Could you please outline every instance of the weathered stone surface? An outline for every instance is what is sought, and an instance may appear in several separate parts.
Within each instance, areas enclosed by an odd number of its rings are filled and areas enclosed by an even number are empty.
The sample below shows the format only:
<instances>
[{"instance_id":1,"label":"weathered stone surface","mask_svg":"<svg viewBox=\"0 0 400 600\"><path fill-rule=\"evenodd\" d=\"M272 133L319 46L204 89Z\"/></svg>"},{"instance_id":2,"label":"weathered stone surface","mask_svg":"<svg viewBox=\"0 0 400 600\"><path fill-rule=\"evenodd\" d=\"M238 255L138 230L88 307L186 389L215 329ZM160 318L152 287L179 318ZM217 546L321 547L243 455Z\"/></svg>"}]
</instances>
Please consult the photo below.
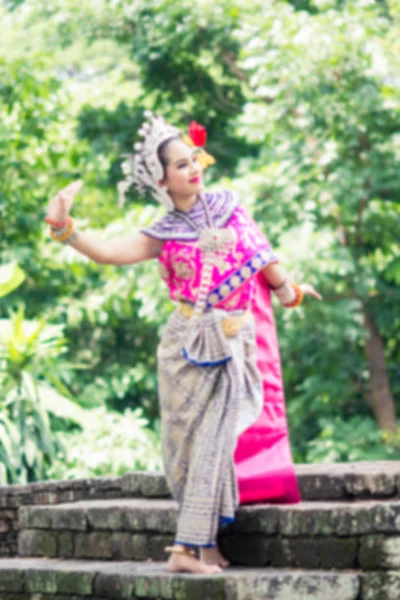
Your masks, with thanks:
<instances>
[{"instance_id":1,"label":"weathered stone surface","mask_svg":"<svg viewBox=\"0 0 400 600\"><path fill-rule=\"evenodd\" d=\"M142 496L150 498L167 498L172 497L166 481L165 475L157 472L130 472L121 477L120 482L121 489L126 496Z\"/></svg>"},{"instance_id":2,"label":"weathered stone surface","mask_svg":"<svg viewBox=\"0 0 400 600\"><path fill-rule=\"evenodd\" d=\"M57 592L57 586L56 579L57 571L54 569L29 569L24 573L25 587L26 591L33 593L46 593L48 594Z\"/></svg>"},{"instance_id":3,"label":"weathered stone surface","mask_svg":"<svg viewBox=\"0 0 400 600\"><path fill-rule=\"evenodd\" d=\"M8 541L6 546L5 543L1 544L0 545L0 557L16 555L18 549L17 544L16 544L12 546Z\"/></svg>"},{"instance_id":4,"label":"weathered stone surface","mask_svg":"<svg viewBox=\"0 0 400 600\"><path fill-rule=\"evenodd\" d=\"M370 535L372 536L364 536L361 538L359 554L359 562L362 568L366 570L385 569L400 569L400 536Z\"/></svg>"},{"instance_id":5,"label":"weathered stone surface","mask_svg":"<svg viewBox=\"0 0 400 600\"><path fill-rule=\"evenodd\" d=\"M71 595L49 594L36 593L32 595L33 594L24 594L15 593L11 594L6 594L1 596L1 600L83 600L82 596ZM105 598L101 598L90 596L90 597L86 596L86 600L109 600Z\"/></svg>"},{"instance_id":6,"label":"weathered stone surface","mask_svg":"<svg viewBox=\"0 0 400 600\"><path fill-rule=\"evenodd\" d=\"M21 494L29 492L32 488L32 485L36 485L34 484L30 484L26 485L22 484L12 484L10 485L0 485L0 495L10 495Z\"/></svg>"},{"instance_id":7,"label":"weathered stone surface","mask_svg":"<svg viewBox=\"0 0 400 600\"><path fill-rule=\"evenodd\" d=\"M303 500L320 499L337 499L349 496L366 496L389 497L400 492L400 461L377 461L369 462L302 465L295 465ZM142 494L147 497L168 497L169 493L164 475L160 473L131 472L119 477L82 479L81 480L53 481L38 482L25 485L14 485L0 486L0 506L16 506L47 501L51 503L78 499L82 496L73 492L83 493L86 498L105 498L117 493L121 496ZM42 497L37 494L49 494Z\"/></svg>"},{"instance_id":8,"label":"weathered stone surface","mask_svg":"<svg viewBox=\"0 0 400 600\"><path fill-rule=\"evenodd\" d=\"M203 576L193 576L188 578L178 577L172 579L172 598L178 600L185 600L189 598L192 600L223 600L227 599L225 592L224 578L220 576L216 576L207 578ZM140 587L136 584L135 590L137 598L146 598ZM149 598L156 598L154 595Z\"/></svg>"},{"instance_id":9,"label":"weathered stone surface","mask_svg":"<svg viewBox=\"0 0 400 600\"><path fill-rule=\"evenodd\" d=\"M122 493L123 492L124 496L138 496L140 493L140 485L141 473L135 472L130 472L122 476L120 480L121 488Z\"/></svg>"},{"instance_id":10,"label":"weathered stone surface","mask_svg":"<svg viewBox=\"0 0 400 600\"><path fill-rule=\"evenodd\" d=\"M123 514L126 509L125 500L119 500L118 504L113 501L93 501L86 510L87 517L89 524L93 529L112 530L122 530L124 526ZM89 503L83 503L87 507Z\"/></svg>"},{"instance_id":11,"label":"weathered stone surface","mask_svg":"<svg viewBox=\"0 0 400 600\"><path fill-rule=\"evenodd\" d=\"M341 539L326 537L319 538L281 538L276 544L272 554L272 565L278 567L291 567L311 569L319 568L326 569L349 569L355 566L357 558L357 539Z\"/></svg>"},{"instance_id":12,"label":"weathered stone surface","mask_svg":"<svg viewBox=\"0 0 400 600\"><path fill-rule=\"evenodd\" d=\"M320 564L321 569L338 569L355 568L357 560L358 542L357 538L341 538L343 539L331 538L326 539L322 538L319 540Z\"/></svg>"},{"instance_id":13,"label":"weathered stone surface","mask_svg":"<svg viewBox=\"0 0 400 600\"><path fill-rule=\"evenodd\" d=\"M319 503L303 503L298 505L281 507L279 518L279 530L281 534L285 536L324 535L330 535L334 533L333 512L338 506L334 503Z\"/></svg>"},{"instance_id":14,"label":"weathered stone surface","mask_svg":"<svg viewBox=\"0 0 400 600\"><path fill-rule=\"evenodd\" d=\"M352 496L359 498L363 498L374 497L378 498L391 497L397 495L399 491L396 485L397 478L400 476L400 461L362 461L364 462L351 463L343 470L346 494Z\"/></svg>"},{"instance_id":15,"label":"weathered stone surface","mask_svg":"<svg viewBox=\"0 0 400 600\"><path fill-rule=\"evenodd\" d=\"M362 579L361 587L362 591L361 596L361 600L399 600L400 596L400 571L395 572L377 573L366 573L361 575L361 581Z\"/></svg>"},{"instance_id":16,"label":"weathered stone surface","mask_svg":"<svg viewBox=\"0 0 400 600\"><path fill-rule=\"evenodd\" d=\"M189 600L311 600L359 600L360 577L357 573L307 572L272 569L246 569L232 568L216 576L202 576L168 573L165 564L124 562L118 563L91 561L71 561L35 559L15 559L11 560L0 560L0 582L4 572L15 572L16 581L25 580L30 593L49 594L49 599L43 594L43 600L50 600L53 593L60 600L64 597L69 600L85 598L93 600L130 599Z\"/></svg>"},{"instance_id":17,"label":"weathered stone surface","mask_svg":"<svg viewBox=\"0 0 400 600\"><path fill-rule=\"evenodd\" d=\"M28 502L24 501L25 497L17 494L15 495L3 495L5 496L0 495L0 507L12 508L16 508L23 505L24 504L29 504L29 500Z\"/></svg>"},{"instance_id":18,"label":"weathered stone surface","mask_svg":"<svg viewBox=\"0 0 400 600\"><path fill-rule=\"evenodd\" d=\"M32 507L24 507L21 511L21 525L26 528L84 531L89 528L113 531L123 530L138 531L153 531L161 533L170 533L175 531L177 506L172 500L128 499L118 498L109 500L87 500L74 503L54 506Z\"/></svg>"},{"instance_id":19,"label":"weathered stone surface","mask_svg":"<svg viewBox=\"0 0 400 600\"><path fill-rule=\"evenodd\" d=\"M253 533L273 534L279 532L280 509L273 505L260 504L258 505L242 506L236 515L236 519L234 523L226 527L226 533L246 532L246 534Z\"/></svg>"},{"instance_id":20,"label":"weathered stone surface","mask_svg":"<svg viewBox=\"0 0 400 600\"><path fill-rule=\"evenodd\" d=\"M56 504L60 501L59 500L57 492L45 491L41 492L38 492L34 494L33 499L33 503L36 505L49 505Z\"/></svg>"},{"instance_id":21,"label":"weathered stone surface","mask_svg":"<svg viewBox=\"0 0 400 600\"><path fill-rule=\"evenodd\" d=\"M357 498L380 497L393 497L396 493L395 473L375 472L363 472L362 478L358 473L350 474L346 474L344 477L345 489L348 494Z\"/></svg>"},{"instance_id":22,"label":"weathered stone surface","mask_svg":"<svg viewBox=\"0 0 400 600\"><path fill-rule=\"evenodd\" d=\"M0 597L1 597L1 600L32 600L32 598L31 594L26 594L20 593L14 592L16 593L2 593ZM46 596L41 595L40 599L37 600L47 600L48 596L44 597Z\"/></svg>"},{"instance_id":23,"label":"weathered stone surface","mask_svg":"<svg viewBox=\"0 0 400 600\"><path fill-rule=\"evenodd\" d=\"M130 511L124 511L122 514L122 528L129 531L134 532L146 532L146 520L145 511L140 509L140 507L130 507Z\"/></svg>"},{"instance_id":24,"label":"weathered stone surface","mask_svg":"<svg viewBox=\"0 0 400 600\"><path fill-rule=\"evenodd\" d=\"M77 533L74 537L74 554L75 558L111 559L113 546L112 539L112 535L108 533Z\"/></svg>"},{"instance_id":25,"label":"weathered stone surface","mask_svg":"<svg viewBox=\"0 0 400 600\"><path fill-rule=\"evenodd\" d=\"M0 533L6 532L10 530L12 527L12 523L8 520L6 520L0 519Z\"/></svg>"},{"instance_id":26,"label":"weathered stone surface","mask_svg":"<svg viewBox=\"0 0 400 600\"><path fill-rule=\"evenodd\" d=\"M13 570L11 565L9 569L5 568L1 568L1 562L5 560L1 558L0 563L0 592L8 591L9 592L16 592L23 591L24 587L24 582L20 575L18 571ZM4 596L1 593L0 597Z\"/></svg>"},{"instance_id":27,"label":"weathered stone surface","mask_svg":"<svg viewBox=\"0 0 400 600\"><path fill-rule=\"evenodd\" d=\"M172 507L167 500L165 507L158 511L157 515L155 511L148 511L145 515L145 524L146 530L161 533L174 533L177 525L177 507L174 502Z\"/></svg>"},{"instance_id":28,"label":"weathered stone surface","mask_svg":"<svg viewBox=\"0 0 400 600\"><path fill-rule=\"evenodd\" d=\"M100 574L96 579L95 589L97 594L101 594L110 598L129 598L133 596L135 599L184 600L229 600L224 591L224 578L217 576L210 577L193 575L168 574L165 565L148 564L131 567L131 573L123 572L119 573L108 570Z\"/></svg>"},{"instance_id":29,"label":"weathered stone surface","mask_svg":"<svg viewBox=\"0 0 400 600\"><path fill-rule=\"evenodd\" d=\"M88 525L85 511L86 503L77 502L75 503L59 505L51 508L49 507L42 507L43 511L49 511L51 518L51 528L58 530L87 531ZM82 503L84 507L82 511Z\"/></svg>"},{"instance_id":30,"label":"weathered stone surface","mask_svg":"<svg viewBox=\"0 0 400 600\"><path fill-rule=\"evenodd\" d=\"M298 481L301 498L308 501L313 500L331 500L344 499L346 495L344 483L344 477L343 472L336 473L330 469L331 465L295 465L295 469Z\"/></svg>"},{"instance_id":31,"label":"weathered stone surface","mask_svg":"<svg viewBox=\"0 0 400 600\"><path fill-rule=\"evenodd\" d=\"M88 596L92 594L93 584L95 576L95 573L86 572L72 571L68 570L68 566L64 566L64 568L59 568L56 573L56 589L64 594L75 594L78 596Z\"/></svg>"},{"instance_id":32,"label":"weathered stone surface","mask_svg":"<svg viewBox=\"0 0 400 600\"><path fill-rule=\"evenodd\" d=\"M163 474L149 473L144 473L140 479L140 492L142 496L150 498L155 498L170 497L170 491L167 485L165 476Z\"/></svg>"},{"instance_id":33,"label":"weathered stone surface","mask_svg":"<svg viewBox=\"0 0 400 600\"><path fill-rule=\"evenodd\" d=\"M58 493L59 503L70 503L80 501L87 497L87 491L83 490L77 490L74 489L70 490L60 490Z\"/></svg>"},{"instance_id":34,"label":"weathered stone surface","mask_svg":"<svg viewBox=\"0 0 400 600\"><path fill-rule=\"evenodd\" d=\"M304 502L294 505L257 505L241 507L237 514L236 522L227 528L227 533L260 533L269 535L276 533L289 537L306 536L341 536L345 537L380 532L395 533L399 531L400 523L400 501L382 502L374 500L359 502Z\"/></svg>"},{"instance_id":35,"label":"weathered stone surface","mask_svg":"<svg viewBox=\"0 0 400 600\"><path fill-rule=\"evenodd\" d=\"M245 560L246 555L254 560L252 566L269 565L272 550L285 564L313 567L351 567L354 563L354 537L386 533L392 535L400 533L400 501L369 500L356 502L305 502L294 505L254 505L241 507L233 524L223 529L221 543L232 560L241 564L250 564ZM140 499L97 500L50 507L28 507L21 509L24 523L37 522L41 525L48 524L55 528L53 532L66 533L87 528L93 533L75 537L75 557L100 558L124 557L139 560L150 558L157 560L163 557L152 537L162 536L169 539L175 534L177 505L171 500ZM41 535L53 531L44 529L30 530L21 530L21 552L25 555L44 555L55 556L54 539ZM301 538L298 544L286 542L281 548L268 539L275 535L282 539ZM146 543L142 538L137 554L132 540L121 534L147 535ZM71 556L71 541L65 536L59 550L63 556ZM298 563L297 556L304 557L303 549L307 543L310 563ZM388 562L386 568L395 568L398 563ZM337 564L330 563L335 557L339 560ZM118 539L123 543L120 550ZM386 555L390 554L390 543ZM49 551L43 550L45 544ZM339 551L332 552L333 547ZM316 558L312 558L313 551Z\"/></svg>"},{"instance_id":36,"label":"weathered stone surface","mask_svg":"<svg viewBox=\"0 0 400 600\"><path fill-rule=\"evenodd\" d=\"M400 492L400 461L364 461L353 463L316 464L304 465L294 465L297 474L301 493L303 500L316 500L343 499L351 497L365 498L374 497L379 498L399 496Z\"/></svg>"},{"instance_id":37,"label":"weathered stone surface","mask_svg":"<svg viewBox=\"0 0 400 600\"><path fill-rule=\"evenodd\" d=\"M398 558L400 547L395 539L400 533L400 461L378 461L380 462L326 465L296 465L302 496L314 500L291 506L261 505L241 507L237 515L237 522L227 531L238 552L246 553L249 547L240 545L241 536L253 538L253 556L257 565L269 560L268 553L283 557L287 563L289 553L294 564L301 564L305 546L309 544L307 565L329 568L333 560L339 569L353 563L355 538L361 539L359 559L364 569L400 569ZM17 535L20 534L24 554L72 557L72 532L108 533L108 541L97 547L98 556L109 558L109 551L114 560L151 557L154 561L164 558L163 546L171 541L176 525L176 506L170 499L164 475L160 473L128 473L122 477L99 478L71 481L53 481L13 486L0 486L0 556L6 556L17 552ZM316 501L327 497L342 500L338 502ZM36 536L33 529L49 534ZM278 544L278 539L287 540L284 546ZM19 506L21 532L17 521ZM277 538L271 546L270 535ZM43 507L37 502L47 502Z\"/></svg>"},{"instance_id":38,"label":"weathered stone surface","mask_svg":"<svg viewBox=\"0 0 400 600\"><path fill-rule=\"evenodd\" d=\"M112 555L115 560L127 560L144 561L149 558L148 537L144 534L136 534L119 532L112 534Z\"/></svg>"},{"instance_id":39,"label":"weathered stone surface","mask_svg":"<svg viewBox=\"0 0 400 600\"><path fill-rule=\"evenodd\" d=\"M41 530L25 530L20 533L18 541L18 551L21 556L42 556L53 557L57 556L57 534L53 532Z\"/></svg>"},{"instance_id":40,"label":"weathered stone surface","mask_svg":"<svg viewBox=\"0 0 400 600\"><path fill-rule=\"evenodd\" d=\"M104 571L99 573L96 578L94 583L96 595L112 599L116 599L135 598L134 593L135 568L133 565L131 573L127 573L120 570L112 572Z\"/></svg>"},{"instance_id":41,"label":"weathered stone surface","mask_svg":"<svg viewBox=\"0 0 400 600\"><path fill-rule=\"evenodd\" d=\"M159 533L174 533L176 528L176 519L177 507L176 503L171 500L155 500L133 499L131 500L125 500L125 509L123 515L123 528L132 531L153 531Z\"/></svg>"},{"instance_id":42,"label":"weathered stone surface","mask_svg":"<svg viewBox=\"0 0 400 600\"><path fill-rule=\"evenodd\" d=\"M164 549L167 546L172 546L174 539L174 534L168 535L153 535L149 536L147 544L148 552L147 558L156 561L166 561L167 555Z\"/></svg>"},{"instance_id":43,"label":"weathered stone surface","mask_svg":"<svg viewBox=\"0 0 400 600\"><path fill-rule=\"evenodd\" d=\"M219 535L218 540L221 551L232 564L257 567L271 564L273 555L276 554L276 549L277 541L273 538L258 534L244 535L246 534L234 535L225 535Z\"/></svg>"},{"instance_id":44,"label":"weathered stone surface","mask_svg":"<svg viewBox=\"0 0 400 600\"><path fill-rule=\"evenodd\" d=\"M18 515L18 509L14 508L15 509L0 509L0 519L7 519L14 520Z\"/></svg>"},{"instance_id":45,"label":"weathered stone surface","mask_svg":"<svg viewBox=\"0 0 400 600\"><path fill-rule=\"evenodd\" d=\"M272 570L258 572L251 570L247 570L245 579L239 570L236 576L232 573L226 578L225 587L225 598L231 600L358 600L360 584L358 575L352 573L306 572L294 572L270 569Z\"/></svg>"},{"instance_id":46,"label":"weathered stone surface","mask_svg":"<svg viewBox=\"0 0 400 600\"><path fill-rule=\"evenodd\" d=\"M395 533L400 531L400 501L383 502L373 501L336 503L332 502L305 502L297 505L280 507L280 531L283 536L328 535L349 536L380 532Z\"/></svg>"},{"instance_id":47,"label":"weathered stone surface","mask_svg":"<svg viewBox=\"0 0 400 600\"><path fill-rule=\"evenodd\" d=\"M74 553L73 546L73 533L68 531L64 532L61 532L58 537L58 556L64 558L69 558L73 557Z\"/></svg>"},{"instance_id":48,"label":"weathered stone surface","mask_svg":"<svg viewBox=\"0 0 400 600\"><path fill-rule=\"evenodd\" d=\"M19 513L19 523L22 528L29 529L50 529L52 522L52 511L47 507L40 507L25 506L20 508Z\"/></svg>"}]
</instances>

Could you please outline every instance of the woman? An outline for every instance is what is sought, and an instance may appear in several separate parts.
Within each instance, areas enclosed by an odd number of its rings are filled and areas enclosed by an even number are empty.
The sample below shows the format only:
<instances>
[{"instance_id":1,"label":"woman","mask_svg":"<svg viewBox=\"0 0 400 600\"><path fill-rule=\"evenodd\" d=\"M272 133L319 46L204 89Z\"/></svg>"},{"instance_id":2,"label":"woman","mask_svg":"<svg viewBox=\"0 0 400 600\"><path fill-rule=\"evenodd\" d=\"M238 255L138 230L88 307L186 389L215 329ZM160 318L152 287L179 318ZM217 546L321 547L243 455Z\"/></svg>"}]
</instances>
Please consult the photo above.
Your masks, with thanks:
<instances>
[{"instance_id":1,"label":"woman","mask_svg":"<svg viewBox=\"0 0 400 600\"><path fill-rule=\"evenodd\" d=\"M299 496L289 448L278 347L270 301L270 287L285 307L298 306L305 293L322 298L309 284L295 285L284 274L266 238L240 205L236 195L226 190L207 194L203 189L202 172L211 157L196 147L204 143L205 131L199 127L192 129L192 139L182 137L180 131L147 112L148 120L139 131L143 141L134 145L137 152L124 164L129 176L119 187L122 194L133 182L139 190L150 189L156 199L166 207L168 213L152 226L126 239L104 242L91 239L77 230L69 214L74 196L82 186L80 181L72 183L50 201L46 220L50 223L52 239L68 244L98 263L122 265L134 264L153 258L159 258L161 274L177 307L168 322L157 351L163 458L167 480L179 507L175 545L166 549L170 554L168 569L174 572L217 573L229 564L219 551L216 541L219 526L232 522L239 502L263 501L298 502ZM199 132L203 140L195 139Z\"/></svg>"}]
</instances>

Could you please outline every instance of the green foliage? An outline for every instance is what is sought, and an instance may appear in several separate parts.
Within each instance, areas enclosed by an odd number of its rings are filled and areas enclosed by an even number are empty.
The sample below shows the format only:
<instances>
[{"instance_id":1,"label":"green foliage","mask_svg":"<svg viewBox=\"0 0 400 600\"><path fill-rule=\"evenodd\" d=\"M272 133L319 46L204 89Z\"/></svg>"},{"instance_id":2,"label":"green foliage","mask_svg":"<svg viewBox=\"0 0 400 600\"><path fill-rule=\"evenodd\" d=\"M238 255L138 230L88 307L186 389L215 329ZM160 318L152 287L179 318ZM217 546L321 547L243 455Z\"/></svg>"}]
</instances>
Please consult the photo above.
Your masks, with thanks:
<instances>
[{"instance_id":1,"label":"green foliage","mask_svg":"<svg viewBox=\"0 0 400 600\"><path fill-rule=\"evenodd\" d=\"M19 267L16 263L11 263L9 264L0 266L0 298L6 296L21 285L25 278L25 274Z\"/></svg>"},{"instance_id":2,"label":"green foliage","mask_svg":"<svg viewBox=\"0 0 400 600\"><path fill-rule=\"evenodd\" d=\"M51 129L59 108L57 95L59 83L54 79L38 75L44 66L44 61L17 61L10 64L0 58L0 159L2 167L2 177L0 183L0 251L6 254L12 245L19 243L23 237L26 243L19 248L21 258L39 236L38 207L38 199L43 197L44 189L55 161L59 156L61 149L49 143L52 135Z\"/></svg>"},{"instance_id":3,"label":"green foliage","mask_svg":"<svg viewBox=\"0 0 400 600\"><path fill-rule=\"evenodd\" d=\"M244 174L249 170L256 215L274 242L280 240L295 279L312 282L324 295L325 305L308 300L305 307L292 316L278 315L292 440L303 458L308 458L306 441L318 437L323 417L351 418L356 414L369 415L369 373L365 363L365 345L364 312L372 314L386 343L388 361L399 353L399 323L397 307L400 295L395 283L400 235L400 209L399 146L400 96L398 90L388 77L392 56L381 43L390 28L376 3L361 6L350 2L339 9L312 15L295 11L283 1L263 10L263 19L256 19L250 9L237 36L243 47L241 67L249 74L251 90L243 114L238 121L238 132L261 146L257 160L244 160L240 171ZM393 361L389 369L394 398L399 395L400 383ZM297 223L304 223L303 235Z\"/></svg>"},{"instance_id":4,"label":"green foliage","mask_svg":"<svg viewBox=\"0 0 400 600\"><path fill-rule=\"evenodd\" d=\"M242 153L257 152L255 147L234 134L230 125L231 119L240 114L245 100L243 89L243 76L235 65L240 48L231 32L238 24L239 12L236 6L226 2L216 7L215 3L205 2L200 5L194 5L188 1L177 3L171 0L148 0L130 5L116 3L116 12L121 20L118 39L126 48L139 71L141 94L131 106L124 101L111 110L88 106L83 107L80 117L79 135L89 142L96 153L105 148L111 148L112 163L109 172L109 183L121 179L120 158L122 152L132 152L133 135L142 121L143 110L148 108L161 113L171 122L180 127L187 126L194 118L205 125L209 132L207 148L219 157L214 173L214 178L230 173ZM132 77L130 71L123 77Z\"/></svg>"},{"instance_id":5,"label":"green foliage","mask_svg":"<svg viewBox=\"0 0 400 600\"><path fill-rule=\"evenodd\" d=\"M310 441L307 446L305 458L307 462L342 462L368 460L400 460L400 448L398 441L386 440L374 421L371 417L357 416L345 420L338 416L333 418L321 418L319 425L320 432L316 438Z\"/></svg>"},{"instance_id":6,"label":"green foliage","mask_svg":"<svg viewBox=\"0 0 400 600\"><path fill-rule=\"evenodd\" d=\"M138 470L162 470L162 463L160 450L159 431L154 432L148 428L148 422L144 419L140 410L132 411L128 409L121 414L108 411L103 407L99 407L90 411L90 418L86 419L85 423L81 431L76 431L62 436L63 443L66 448L66 458L61 454L48 471L48 477L52 479L60 479L81 478L97 476L121 475L126 472Z\"/></svg>"},{"instance_id":7,"label":"green foliage","mask_svg":"<svg viewBox=\"0 0 400 600\"><path fill-rule=\"evenodd\" d=\"M24 320L24 311L20 308L17 312L10 313L10 319L0 319L0 384L2 391L0 406L1 411L2 433L0 440L0 456L2 467L0 474L2 483L24 483L45 478L46 470L53 460L60 446L52 435L50 419L50 413L67 420L79 423L84 422L84 414L80 407L68 398L69 394L57 375L61 365L61 355L65 350L65 341L62 335L62 326L49 325L42 319L37 322Z\"/></svg>"},{"instance_id":8,"label":"green foliage","mask_svg":"<svg viewBox=\"0 0 400 600\"><path fill-rule=\"evenodd\" d=\"M306 0L298 2L199 2L160 0L125 2L57 0L51 4L30 0L21 9L13 2L0 43L0 53L10 57L0 63L0 159L3 177L0 183L0 261L20 263L26 273L25 284L0 301L1 316L6 317L8 307L25 304L25 316L63 325L68 349L57 361L59 379L83 408L98 408L100 430L107 431L105 407L126 416L111 416L118 428L124 419L141 419L138 407L152 425L158 418L155 352L159 332L171 308L154 263L132 268L95 265L67 248L45 239L40 223L48 197L73 178L82 176L86 185L73 210L80 227L107 238L125 235L147 225L161 214L130 193L131 204L122 218L116 204L115 182L120 178L120 155L132 150L133 135L146 107L159 112L179 127L194 119L205 124L209 132L207 149L217 157L217 164L207 175L210 184L223 177L222 183L240 190L245 206L253 212L296 280L312 282L324 295L323 305L308 297L303 308L291 312L276 309L292 442L296 460L350 460L369 457L397 457L397 442L383 438L372 422L369 402L370 378L365 358L364 310L372 314L385 344L386 359L394 397L400 398L399 236L399 119L400 96L396 82L399 64L400 14L397 0L385 3L332 0ZM85 436L61 416L50 416L50 426L78 445ZM52 477L86 472L84 454L73 457L63 471L61 456ZM95 458L96 473L135 468L113 455L113 460ZM18 448L13 419L7 421L9 448ZM101 440L93 430L86 458ZM143 458L136 464L149 467Z\"/></svg>"},{"instance_id":9,"label":"green foliage","mask_svg":"<svg viewBox=\"0 0 400 600\"><path fill-rule=\"evenodd\" d=\"M7 300L10 304L25 303L27 294L31 293L29 308L32 312L29 316L37 315L50 300L46 288L51 282L42 283L49 271L43 267L40 246L43 227L42 222L47 201L55 191L70 179L75 179L85 155L83 143L82 154L74 154L73 144L70 139L73 123L65 121L64 103L66 99L59 80L45 72L50 67L49 58L40 57L7 61L0 57L0 162L2 169L0 184L0 259L2 263L17 262L26 273L26 280L22 295L18 289ZM6 316L6 311L0 306L0 315Z\"/></svg>"},{"instance_id":10,"label":"green foliage","mask_svg":"<svg viewBox=\"0 0 400 600\"><path fill-rule=\"evenodd\" d=\"M55 293L59 293L58 302L51 307L51 318L66 325L65 333L69 341L69 352L67 357L76 365L84 365L85 369L62 374L64 379L83 406L90 407L106 404L114 410L142 407L147 418L153 421L158 417L156 367L155 352L159 336L159 330L171 310L166 288L160 280L156 264L151 262L133 267L116 267L95 265L69 248L49 242L47 248L49 263L61 284L63 293L58 288L60 283L56 282L54 288ZM148 224L156 216L154 206L143 209L137 207L128 212L124 219L110 223L101 234L105 238L128 236L130 232Z\"/></svg>"},{"instance_id":11,"label":"green foliage","mask_svg":"<svg viewBox=\"0 0 400 600\"><path fill-rule=\"evenodd\" d=\"M47 325L43 318L37 322L24 320L24 312L21 306L16 312L10 312L9 319L0 319L0 385L2 392L0 403L0 483L23 483L45 478L47 468L61 447L52 437L49 413L53 413L59 417L79 423L83 422L83 410L67 398L69 394L57 375L61 366L60 356L66 349L61 326ZM11 264L0 267L1 292L3 296L22 283L25 275L17 265Z\"/></svg>"}]
</instances>

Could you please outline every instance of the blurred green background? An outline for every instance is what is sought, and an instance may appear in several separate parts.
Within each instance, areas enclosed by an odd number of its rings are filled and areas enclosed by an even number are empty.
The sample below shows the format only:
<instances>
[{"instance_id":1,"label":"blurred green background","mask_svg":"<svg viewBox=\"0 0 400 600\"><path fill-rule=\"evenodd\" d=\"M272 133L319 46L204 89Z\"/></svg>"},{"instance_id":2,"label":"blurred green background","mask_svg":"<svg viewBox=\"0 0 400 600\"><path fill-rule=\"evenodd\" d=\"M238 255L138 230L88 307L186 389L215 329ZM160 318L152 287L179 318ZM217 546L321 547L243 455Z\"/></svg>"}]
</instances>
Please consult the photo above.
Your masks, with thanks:
<instances>
[{"instance_id":1,"label":"blurred green background","mask_svg":"<svg viewBox=\"0 0 400 600\"><path fill-rule=\"evenodd\" d=\"M116 183L121 177L121 154L130 151L144 110L151 109L182 128L194 119L208 128L207 150L217 157L217 164L207 171L207 185L235 188L270 240L294 280L311 282L325 296L322 304L310 297L296 310L276 309L293 455L296 462L324 462L400 458L400 437L395 414L400 400L400 201L400 0L300 0L296 1L182 0L54 0L0 1L0 10L0 484L122 473L133 469L161 469L155 352L162 325L173 308L154 261L130 268L94 264L71 249L51 241L44 220L48 199L73 179L82 178L85 184L72 211L80 227L105 239L135 232L163 214L160 208L130 192L124 210L118 209Z\"/></svg>"}]
</instances>

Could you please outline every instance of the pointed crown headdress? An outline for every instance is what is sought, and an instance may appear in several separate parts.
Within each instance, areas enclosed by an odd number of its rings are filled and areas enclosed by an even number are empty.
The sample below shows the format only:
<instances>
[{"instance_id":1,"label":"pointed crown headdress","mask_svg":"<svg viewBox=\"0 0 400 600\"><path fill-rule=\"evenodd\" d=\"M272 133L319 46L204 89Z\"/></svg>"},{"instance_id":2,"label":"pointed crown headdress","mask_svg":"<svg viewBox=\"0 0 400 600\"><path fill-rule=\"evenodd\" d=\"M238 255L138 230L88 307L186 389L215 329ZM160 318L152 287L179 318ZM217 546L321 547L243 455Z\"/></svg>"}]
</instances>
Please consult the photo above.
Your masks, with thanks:
<instances>
[{"instance_id":1,"label":"pointed crown headdress","mask_svg":"<svg viewBox=\"0 0 400 600\"><path fill-rule=\"evenodd\" d=\"M142 137L142 141L134 144L135 154L125 154L125 160L121 166L126 179L118 183L119 197L119 205L123 206L125 199L125 193L133 184L140 195L149 190L155 198L169 210L174 210L174 203L165 186L160 187L158 182L164 178L164 167L160 160L158 151L161 145L171 139L180 138L190 146L201 145L205 144L206 134L205 129L193 121L189 129L190 137L185 135L177 128L166 123L162 117L154 115L151 111L145 111L144 115L147 120L142 125L137 133ZM215 159L201 148L198 159L203 168L215 163ZM200 139L204 143L199 143Z\"/></svg>"}]
</instances>

